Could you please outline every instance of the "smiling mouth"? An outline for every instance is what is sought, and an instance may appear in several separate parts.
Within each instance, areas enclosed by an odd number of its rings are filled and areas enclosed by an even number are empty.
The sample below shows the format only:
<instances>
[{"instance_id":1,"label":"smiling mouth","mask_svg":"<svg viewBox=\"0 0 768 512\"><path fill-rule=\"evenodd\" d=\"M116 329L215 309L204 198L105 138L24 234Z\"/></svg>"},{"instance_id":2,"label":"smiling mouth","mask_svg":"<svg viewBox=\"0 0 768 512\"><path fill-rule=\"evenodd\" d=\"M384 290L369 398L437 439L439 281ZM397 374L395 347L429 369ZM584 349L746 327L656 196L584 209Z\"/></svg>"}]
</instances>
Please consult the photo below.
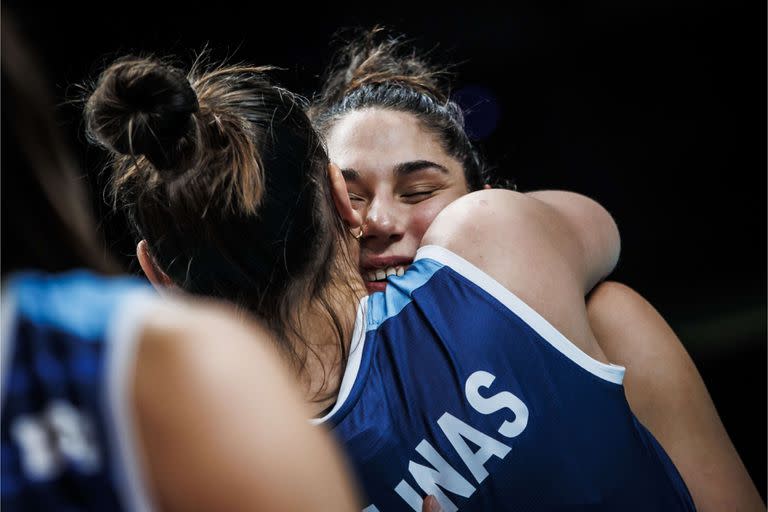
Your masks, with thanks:
<instances>
[{"instance_id":1,"label":"smiling mouth","mask_svg":"<svg viewBox=\"0 0 768 512\"><path fill-rule=\"evenodd\" d=\"M392 276L402 276L410 265L397 265L373 270L363 271L362 276L366 282L381 282L386 281L387 277Z\"/></svg>"}]
</instances>

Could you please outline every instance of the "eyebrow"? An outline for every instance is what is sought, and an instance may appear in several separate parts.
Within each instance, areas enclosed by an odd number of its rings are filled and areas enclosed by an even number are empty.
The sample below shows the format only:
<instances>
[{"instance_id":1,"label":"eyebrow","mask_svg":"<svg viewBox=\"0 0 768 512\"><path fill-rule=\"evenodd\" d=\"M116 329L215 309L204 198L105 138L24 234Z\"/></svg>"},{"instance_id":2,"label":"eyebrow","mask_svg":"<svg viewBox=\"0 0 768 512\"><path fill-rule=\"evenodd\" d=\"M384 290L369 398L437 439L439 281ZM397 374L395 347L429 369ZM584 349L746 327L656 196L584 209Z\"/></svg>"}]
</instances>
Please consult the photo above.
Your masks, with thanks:
<instances>
[{"instance_id":1,"label":"eyebrow","mask_svg":"<svg viewBox=\"0 0 768 512\"><path fill-rule=\"evenodd\" d=\"M394 175L406 175L429 168L434 168L445 174L449 174L448 169L441 165L427 160L419 160L415 161L405 162L396 165L394 169Z\"/></svg>"},{"instance_id":2,"label":"eyebrow","mask_svg":"<svg viewBox=\"0 0 768 512\"><path fill-rule=\"evenodd\" d=\"M342 177L347 181L356 181L360 179L360 173L354 169L350 168L341 169Z\"/></svg>"},{"instance_id":3,"label":"eyebrow","mask_svg":"<svg viewBox=\"0 0 768 512\"><path fill-rule=\"evenodd\" d=\"M430 168L434 168L444 174L449 174L448 169L437 163L426 160L417 160L413 161L403 162L396 165L393 170L393 173L398 176L408 175L416 172ZM346 181L355 181L359 180L361 176L359 172L352 168L346 168L341 170L342 175Z\"/></svg>"}]
</instances>

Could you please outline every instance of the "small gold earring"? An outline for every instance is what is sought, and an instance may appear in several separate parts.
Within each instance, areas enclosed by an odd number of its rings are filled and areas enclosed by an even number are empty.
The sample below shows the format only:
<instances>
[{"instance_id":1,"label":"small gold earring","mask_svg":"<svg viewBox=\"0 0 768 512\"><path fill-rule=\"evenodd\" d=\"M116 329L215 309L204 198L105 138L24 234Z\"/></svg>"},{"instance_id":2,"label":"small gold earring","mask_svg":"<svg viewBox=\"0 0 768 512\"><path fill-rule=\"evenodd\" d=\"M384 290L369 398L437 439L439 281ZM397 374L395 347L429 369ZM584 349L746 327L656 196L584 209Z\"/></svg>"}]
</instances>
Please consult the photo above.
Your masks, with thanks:
<instances>
[{"instance_id":1,"label":"small gold earring","mask_svg":"<svg viewBox=\"0 0 768 512\"><path fill-rule=\"evenodd\" d=\"M358 234L356 234L351 231L350 232L352 235L356 240L360 240L362 237L364 233L364 225L362 226L360 226L360 230Z\"/></svg>"}]
</instances>

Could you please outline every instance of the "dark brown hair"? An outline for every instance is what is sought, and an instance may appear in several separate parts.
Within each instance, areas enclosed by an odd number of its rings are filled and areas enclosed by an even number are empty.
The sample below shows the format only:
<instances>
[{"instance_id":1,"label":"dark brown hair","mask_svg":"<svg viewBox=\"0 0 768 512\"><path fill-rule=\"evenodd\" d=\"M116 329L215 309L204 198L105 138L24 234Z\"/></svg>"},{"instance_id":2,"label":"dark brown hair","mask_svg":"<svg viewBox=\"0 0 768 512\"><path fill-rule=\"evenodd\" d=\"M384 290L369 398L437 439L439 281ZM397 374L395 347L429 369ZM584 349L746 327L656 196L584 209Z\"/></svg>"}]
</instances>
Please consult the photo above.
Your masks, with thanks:
<instances>
[{"instance_id":1,"label":"dark brown hair","mask_svg":"<svg viewBox=\"0 0 768 512\"><path fill-rule=\"evenodd\" d=\"M479 153L466 134L463 113L460 106L450 99L447 70L433 66L422 56L417 53L402 36L394 35L381 26L365 31L356 30L350 39L343 40L325 74L322 87L310 108L310 115L316 128L323 134L327 134L335 123L349 112L369 108L381 108L410 113L420 121L423 128L434 133L446 152L462 163L469 191L482 188L485 182L487 171Z\"/></svg>"},{"instance_id":2,"label":"dark brown hair","mask_svg":"<svg viewBox=\"0 0 768 512\"><path fill-rule=\"evenodd\" d=\"M341 242L347 231L333 206L327 174L328 158L321 140L308 119L305 100L271 83L265 74L268 68L241 65L225 66L203 65L199 60L187 74L157 58L125 57L114 62L101 74L84 108L88 137L113 153L111 190L117 207L125 212L139 239L146 239L157 265L177 284L192 293L225 298L261 317L274 331L299 369L307 361L294 344L301 320L295 311L307 303L317 303L338 332L343 364L347 358L340 323L328 299L342 284L336 275L339 258L350 258Z\"/></svg>"}]
</instances>

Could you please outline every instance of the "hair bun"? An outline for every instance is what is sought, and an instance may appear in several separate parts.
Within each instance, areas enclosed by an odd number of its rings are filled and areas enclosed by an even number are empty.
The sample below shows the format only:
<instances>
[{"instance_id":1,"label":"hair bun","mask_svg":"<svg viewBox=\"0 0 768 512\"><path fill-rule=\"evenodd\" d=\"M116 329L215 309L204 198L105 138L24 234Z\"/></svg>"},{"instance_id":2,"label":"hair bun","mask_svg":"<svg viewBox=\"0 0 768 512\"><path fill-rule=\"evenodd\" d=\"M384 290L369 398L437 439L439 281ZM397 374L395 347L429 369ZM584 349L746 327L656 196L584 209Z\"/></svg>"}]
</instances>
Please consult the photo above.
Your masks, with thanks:
<instances>
[{"instance_id":1,"label":"hair bun","mask_svg":"<svg viewBox=\"0 0 768 512\"><path fill-rule=\"evenodd\" d=\"M117 61L101 74L97 85L86 106L86 117L89 134L98 142L118 153L137 156L144 155L157 170L178 170L190 151L191 141L188 136L192 128L192 115L199 110L197 95L183 72L153 59L139 58L127 58Z\"/></svg>"}]
</instances>

